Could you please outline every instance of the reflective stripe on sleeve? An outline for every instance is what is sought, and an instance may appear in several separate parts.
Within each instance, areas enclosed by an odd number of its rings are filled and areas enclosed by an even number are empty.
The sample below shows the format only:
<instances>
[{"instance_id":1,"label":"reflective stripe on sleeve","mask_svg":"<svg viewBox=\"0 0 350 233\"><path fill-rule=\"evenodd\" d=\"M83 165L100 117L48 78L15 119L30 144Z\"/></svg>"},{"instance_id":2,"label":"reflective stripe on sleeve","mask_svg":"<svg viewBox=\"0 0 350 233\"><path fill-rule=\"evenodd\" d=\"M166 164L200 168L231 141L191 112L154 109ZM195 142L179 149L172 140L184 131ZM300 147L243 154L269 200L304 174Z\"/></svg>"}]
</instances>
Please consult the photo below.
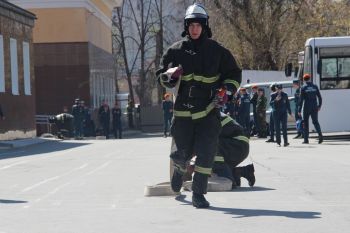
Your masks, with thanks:
<instances>
[{"instance_id":1,"label":"reflective stripe on sleeve","mask_svg":"<svg viewBox=\"0 0 350 233\"><path fill-rule=\"evenodd\" d=\"M237 136L233 138L239 140L240 140L245 142L249 144L249 139L247 137L243 136Z\"/></svg>"},{"instance_id":2,"label":"reflective stripe on sleeve","mask_svg":"<svg viewBox=\"0 0 350 233\"><path fill-rule=\"evenodd\" d=\"M194 171L200 173L208 175L211 175L212 171L212 168L207 168L201 167L196 165Z\"/></svg>"},{"instance_id":3,"label":"reflective stripe on sleeve","mask_svg":"<svg viewBox=\"0 0 350 233\"><path fill-rule=\"evenodd\" d=\"M226 116L224 120L221 121L221 123L222 127L226 125L228 123L234 120L230 117L228 116Z\"/></svg>"},{"instance_id":4,"label":"reflective stripe on sleeve","mask_svg":"<svg viewBox=\"0 0 350 233\"><path fill-rule=\"evenodd\" d=\"M224 157L222 156L215 156L214 158L214 162L224 162Z\"/></svg>"},{"instance_id":5,"label":"reflective stripe on sleeve","mask_svg":"<svg viewBox=\"0 0 350 233\"><path fill-rule=\"evenodd\" d=\"M225 79L223 83L225 84L229 84L228 83L232 84L236 87L237 91L240 85L237 81L229 79L226 79L226 81Z\"/></svg>"}]
</instances>

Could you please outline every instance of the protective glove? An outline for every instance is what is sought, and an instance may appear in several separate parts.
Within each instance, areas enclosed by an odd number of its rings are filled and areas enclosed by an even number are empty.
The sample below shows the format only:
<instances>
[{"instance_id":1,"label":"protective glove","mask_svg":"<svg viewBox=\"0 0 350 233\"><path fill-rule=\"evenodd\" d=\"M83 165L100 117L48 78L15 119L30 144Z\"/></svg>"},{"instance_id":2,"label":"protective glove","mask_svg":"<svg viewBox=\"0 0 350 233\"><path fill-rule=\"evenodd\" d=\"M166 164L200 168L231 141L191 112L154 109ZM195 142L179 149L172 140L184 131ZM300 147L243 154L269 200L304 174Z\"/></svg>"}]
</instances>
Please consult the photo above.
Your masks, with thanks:
<instances>
[{"instance_id":1,"label":"protective glove","mask_svg":"<svg viewBox=\"0 0 350 233\"><path fill-rule=\"evenodd\" d=\"M183 72L181 65L180 65L177 67L169 68L166 72L161 75L161 79L164 84L167 83L171 85L172 85L176 84Z\"/></svg>"},{"instance_id":2,"label":"protective glove","mask_svg":"<svg viewBox=\"0 0 350 233\"><path fill-rule=\"evenodd\" d=\"M214 99L214 103L217 108L221 108L222 107L226 104L228 100L228 96L226 90L226 88L220 88L217 92Z\"/></svg>"}]
</instances>

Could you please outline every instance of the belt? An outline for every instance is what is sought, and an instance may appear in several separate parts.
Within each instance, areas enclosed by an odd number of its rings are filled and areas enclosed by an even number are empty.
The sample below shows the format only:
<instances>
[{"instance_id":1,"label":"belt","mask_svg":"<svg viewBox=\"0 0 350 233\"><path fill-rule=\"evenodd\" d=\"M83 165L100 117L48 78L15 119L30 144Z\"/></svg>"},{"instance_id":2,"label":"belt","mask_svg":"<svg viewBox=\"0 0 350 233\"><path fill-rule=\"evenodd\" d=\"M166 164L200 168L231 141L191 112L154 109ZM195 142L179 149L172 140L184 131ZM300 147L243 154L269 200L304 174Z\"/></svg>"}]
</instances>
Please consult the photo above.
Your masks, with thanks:
<instances>
[{"instance_id":1,"label":"belt","mask_svg":"<svg viewBox=\"0 0 350 233\"><path fill-rule=\"evenodd\" d=\"M184 94L187 93L188 93L188 97L192 98L209 99L213 96L213 91L211 89L203 88L196 86L192 86L194 85L187 87L186 86L184 90Z\"/></svg>"}]
</instances>

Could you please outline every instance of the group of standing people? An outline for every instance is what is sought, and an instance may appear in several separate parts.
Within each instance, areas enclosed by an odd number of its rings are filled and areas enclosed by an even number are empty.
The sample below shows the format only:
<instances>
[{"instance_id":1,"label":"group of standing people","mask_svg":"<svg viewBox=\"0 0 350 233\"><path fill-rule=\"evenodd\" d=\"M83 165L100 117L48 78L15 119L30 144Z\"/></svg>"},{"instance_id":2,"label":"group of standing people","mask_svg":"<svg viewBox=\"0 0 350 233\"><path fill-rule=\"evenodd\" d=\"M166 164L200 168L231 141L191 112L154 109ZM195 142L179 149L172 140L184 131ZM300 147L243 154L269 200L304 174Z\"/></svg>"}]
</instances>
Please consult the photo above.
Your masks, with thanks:
<instances>
[{"instance_id":1,"label":"group of standing people","mask_svg":"<svg viewBox=\"0 0 350 233\"><path fill-rule=\"evenodd\" d=\"M311 77L308 73L303 76L304 85L301 88L299 79L292 82L295 89L296 88L294 101L296 106L294 114L296 124L297 134L295 138L299 138L301 137L304 139L303 144L309 144L309 118L311 117L318 136L318 142L319 144L323 142L323 137L318 119L318 112L320 111L322 104L322 98L318 87L311 82ZM281 146L281 125L284 143L284 147L289 145L287 133L287 114L292 115L288 96L285 92L284 94L282 85L278 84L279 85L271 85L271 92L270 104L272 108L272 112L270 116L270 125L269 129L270 133L270 139L265 142L276 142L278 146ZM276 140L274 139L276 135Z\"/></svg>"},{"instance_id":2,"label":"group of standing people","mask_svg":"<svg viewBox=\"0 0 350 233\"><path fill-rule=\"evenodd\" d=\"M256 135L260 138L267 138L266 110L267 106L267 99L265 96L265 90L261 87L254 85L252 88L252 92L250 95L247 91L246 88L242 87L238 90L240 91L228 97L228 101L223 110L227 114L238 121L238 122L244 129L245 134L249 137L249 136ZM251 106L253 110L253 121L254 123L252 128L250 116Z\"/></svg>"},{"instance_id":3,"label":"group of standing people","mask_svg":"<svg viewBox=\"0 0 350 233\"><path fill-rule=\"evenodd\" d=\"M75 103L72 107L71 115L75 118L73 119L74 131L74 139L81 139L85 136L96 136L96 128L91 116L91 112L88 108L84 106L84 101L76 98ZM100 128L102 129L102 133L108 140L110 136L110 131L111 115L112 117L112 126L114 137L121 139L122 137L122 120L121 122L122 111L117 101L116 101L114 106L111 110L107 102L108 101L103 101L101 105L98 110L98 120L100 124Z\"/></svg>"}]
</instances>

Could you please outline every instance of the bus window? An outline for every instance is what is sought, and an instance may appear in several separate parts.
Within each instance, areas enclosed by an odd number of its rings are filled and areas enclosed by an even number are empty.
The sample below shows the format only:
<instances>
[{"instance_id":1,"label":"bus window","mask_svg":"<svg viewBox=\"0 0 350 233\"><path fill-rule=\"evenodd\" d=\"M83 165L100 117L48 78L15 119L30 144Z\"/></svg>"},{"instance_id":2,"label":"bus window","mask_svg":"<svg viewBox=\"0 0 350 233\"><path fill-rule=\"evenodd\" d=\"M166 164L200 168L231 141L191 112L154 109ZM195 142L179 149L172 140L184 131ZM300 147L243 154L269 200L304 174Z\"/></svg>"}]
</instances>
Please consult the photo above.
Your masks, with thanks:
<instances>
[{"instance_id":1,"label":"bus window","mask_svg":"<svg viewBox=\"0 0 350 233\"><path fill-rule=\"evenodd\" d=\"M306 74L310 74L312 78L312 48L311 46L307 46L305 49L304 64L304 72L302 73Z\"/></svg>"}]
</instances>

